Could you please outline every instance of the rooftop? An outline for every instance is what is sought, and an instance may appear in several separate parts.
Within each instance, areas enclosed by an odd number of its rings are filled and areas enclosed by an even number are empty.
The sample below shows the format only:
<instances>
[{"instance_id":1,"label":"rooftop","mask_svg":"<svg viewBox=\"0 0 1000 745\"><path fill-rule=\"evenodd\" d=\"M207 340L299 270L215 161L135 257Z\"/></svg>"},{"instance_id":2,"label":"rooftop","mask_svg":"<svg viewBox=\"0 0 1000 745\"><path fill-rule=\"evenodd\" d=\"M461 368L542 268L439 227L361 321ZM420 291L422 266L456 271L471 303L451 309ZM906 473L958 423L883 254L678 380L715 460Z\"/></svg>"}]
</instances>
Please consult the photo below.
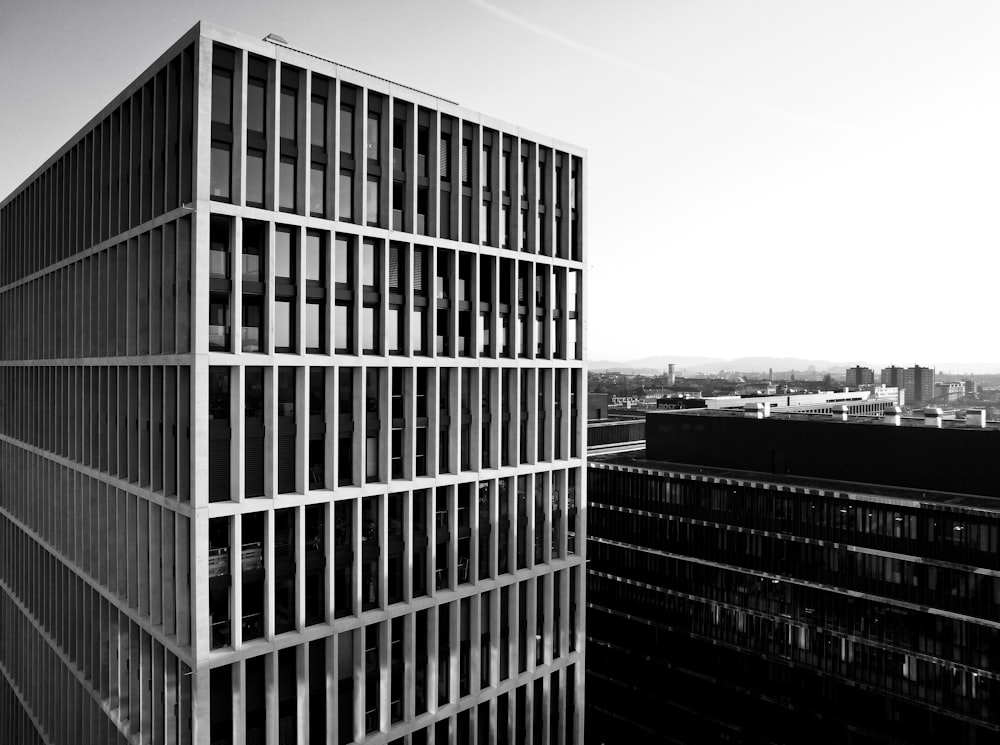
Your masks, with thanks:
<instances>
[{"instance_id":1,"label":"rooftop","mask_svg":"<svg viewBox=\"0 0 1000 745\"><path fill-rule=\"evenodd\" d=\"M926 416L918 415L900 415L899 424L886 423L882 416L850 415L845 421L828 414L811 414L776 411L772 409L766 418L775 420L806 421L822 422L839 426L849 425L874 427L909 427L930 428L925 422ZM650 411L649 414L656 416L720 417L725 418L746 418L745 409L715 409L699 408L697 409L667 410ZM945 419L949 412L943 411L941 429L955 429L979 431L1000 431L1000 421L985 421L984 426L973 426L966 418Z\"/></svg>"},{"instance_id":2,"label":"rooftop","mask_svg":"<svg viewBox=\"0 0 1000 745\"><path fill-rule=\"evenodd\" d=\"M766 481L805 479L806 485L821 481L826 489L846 488L846 484L865 485L857 488L871 494L884 487L891 494L908 498L934 493L948 495L934 499L954 504L1000 505L1000 423L994 421L973 427L972 419L984 420L981 409L967 420L947 420L936 416L898 417L898 425L881 417L850 417L834 409L833 415L776 412L763 417L763 405L750 411L689 410L649 412L646 423L646 460L657 462L753 474ZM924 420L929 418L935 426L928 426Z\"/></svg>"}]
</instances>

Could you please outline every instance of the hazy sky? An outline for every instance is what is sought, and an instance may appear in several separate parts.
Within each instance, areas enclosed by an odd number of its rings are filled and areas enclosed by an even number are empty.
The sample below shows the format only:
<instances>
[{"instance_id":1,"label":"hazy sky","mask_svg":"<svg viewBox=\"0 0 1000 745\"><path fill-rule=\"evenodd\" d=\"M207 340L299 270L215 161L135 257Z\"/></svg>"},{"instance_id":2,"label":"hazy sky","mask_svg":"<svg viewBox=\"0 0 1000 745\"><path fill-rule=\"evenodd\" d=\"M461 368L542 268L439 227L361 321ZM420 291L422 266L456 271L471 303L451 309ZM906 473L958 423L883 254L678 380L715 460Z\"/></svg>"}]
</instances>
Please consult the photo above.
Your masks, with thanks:
<instances>
[{"instance_id":1,"label":"hazy sky","mask_svg":"<svg viewBox=\"0 0 1000 745\"><path fill-rule=\"evenodd\" d=\"M0 199L11 191L199 18L259 37L274 31L297 47L457 101L462 105L588 148L589 356L596 359L627 359L657 354L722 356L770 355L930 364L946 360L1000 360L990 339L1000 263L1000 2L697 0L385 0L312 2L76 0L0 0Z\"/></svg>"}]
</instances>

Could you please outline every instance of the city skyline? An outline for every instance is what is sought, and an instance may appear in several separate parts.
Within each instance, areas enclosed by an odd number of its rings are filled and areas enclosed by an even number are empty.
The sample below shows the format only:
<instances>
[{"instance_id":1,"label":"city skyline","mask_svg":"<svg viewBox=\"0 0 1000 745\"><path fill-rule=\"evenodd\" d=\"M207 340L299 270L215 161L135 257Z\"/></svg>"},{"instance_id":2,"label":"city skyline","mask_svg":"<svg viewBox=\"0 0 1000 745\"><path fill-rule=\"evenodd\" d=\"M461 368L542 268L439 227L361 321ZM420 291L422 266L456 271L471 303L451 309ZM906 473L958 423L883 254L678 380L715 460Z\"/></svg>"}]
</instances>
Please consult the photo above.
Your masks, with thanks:
<instances>
[{"instance_id":1,"label":"city skyline","mask_svg":"<svg viewBox=\"0 0 1000 745\"><path fill-rule=\"evenodd\" d=\"M973 323L947 323L947 299L955 298L972 321L990 310L986 291L969 274L988 276L998 260L985 253L999 232L989 217L1000 186L987 178L1000 164L1000 147L990 133L1000 124L1000 100L988 75L1000 62L992 37L1000 25L1000 9L985 3L950 4L946 10L932 3L840 3L835 8L791 3L624 5L433 0L420 3L317 4L185 3L142 9L112 1L65 7L48 2L8 7L0 23L0 90L8 104L0 115L0 136L23 144L6 154L0 196L9 194L94 115L99 101L111 100L163 48L199 19L240 28L252 36L280 33L292 46L419 89L585 146L589 154L590 352L595 359L635 359L669 335L670 348L723 358L765 353L846 360L990 360ZM927 315L918 323L899 317L898 306L907 299L930 301ZM874 287L857 303L852 285L862 280Z\"/></svg>"}]
</instances>

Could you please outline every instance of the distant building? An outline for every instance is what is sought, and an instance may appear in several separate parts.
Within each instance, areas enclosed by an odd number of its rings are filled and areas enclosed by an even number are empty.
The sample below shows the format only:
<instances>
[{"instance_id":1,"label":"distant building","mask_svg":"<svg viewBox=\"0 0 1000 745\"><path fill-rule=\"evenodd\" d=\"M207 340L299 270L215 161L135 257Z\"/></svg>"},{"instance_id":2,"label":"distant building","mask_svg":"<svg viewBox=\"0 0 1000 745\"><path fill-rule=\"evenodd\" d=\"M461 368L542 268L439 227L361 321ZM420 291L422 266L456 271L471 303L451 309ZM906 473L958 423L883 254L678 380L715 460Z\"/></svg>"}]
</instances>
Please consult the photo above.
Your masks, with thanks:
<instances>
[{"instance_id":1,"label":"distant building","mask_svg":"<svg viewBox=\"0 0 1000 745\"><path fill-rule=\"evenodd\" d=\"M697 745L723 743L798 745L806 732L814 745L1000 742L1000 544L1000 500L994 496L1000 477L1000 426L985 423L982 410L968 412L965 421L942 421L936 416L862 423L784 414L751 420L740 412L702 411L647 413L645 452L592 455L588 458L587 741Z\"/></svg>"},{"instance_id":2,"label":"distant building","mask_svg":"<svg viewBox=\"0 0 1000 745\"><path fill-rule=\"evenodd\" d=\"M949 401L957 400L965 395L966 389L965 383L960 381L951 381L947 382L936 382L934 385L934 398Z\"/></svg>"},{"instance_id":3,"label":"distant building","mask_svg":"<svg viewBox=\"0 0 1000 745\"><path fill-rule=\"evenodd\" d=\"M763 403L773 411L797 411L801 413L830 413L832 405L847 404L850 415L880 415L886 406L895 405L904 406L904 393L896 388L879 387L869 391L848 391L758 396L678 397L667 397L658 399L656 409L725 409L742 410L747 403Z\"/></svg>"},{"instance_id":4,"label":"distant building","mask_svg":"<svg viewBox=\"0 0 1000 745\"><path fill-rule=\"evenodd\" d=\"M846 369L846 386L851 387L858 388L864 385L875 384L874 369L867 367L857 366Z\"/></svg>"},{"instance_id":5,"label":"distant building","mask_svg":"<svg viewBox=\"0 0 1000 745\"><path fill-rule=\"evenodd\" d=\"M972 396L976 395L979 391L981 387L977 385L973 379L967 379L962 381L964 385L965 391L965 396Z\"/></svg>"},{"instance_id":6,"label":"distant building","mask_svg":"<svg viewBox=\"0 0 1000 745\"><path fill-rule=\"evenodd\" d=\"M930 400L934 397L934 369L916 365L910 368L903 368L895 366L886 367L881 370L880 378L882 385L897 387L905 390L907 402L914 404Z\"/></svg>"},{"instance_id":7,"label":"distant building","mask_svg":"<svg viewBox=\"0 0 1000 745\"><path fill-rule=\"evenodd\" d=\"M777 392L777 387L773 382L767 381L753 381L742 384L737 390L738 395L775 395Z\"/></svg>"},{"instance_id":8,"label":"distant building","mask_svg":"<svg viewBox=\"0 0 1000 745\"><path fill-rule=\"evenodd\" d=\"M588 420L603 420L608 418L608 412L610 395L606 393L594 393L588 393L588 412L587 416Z\"/></svg>"}]
</instances>

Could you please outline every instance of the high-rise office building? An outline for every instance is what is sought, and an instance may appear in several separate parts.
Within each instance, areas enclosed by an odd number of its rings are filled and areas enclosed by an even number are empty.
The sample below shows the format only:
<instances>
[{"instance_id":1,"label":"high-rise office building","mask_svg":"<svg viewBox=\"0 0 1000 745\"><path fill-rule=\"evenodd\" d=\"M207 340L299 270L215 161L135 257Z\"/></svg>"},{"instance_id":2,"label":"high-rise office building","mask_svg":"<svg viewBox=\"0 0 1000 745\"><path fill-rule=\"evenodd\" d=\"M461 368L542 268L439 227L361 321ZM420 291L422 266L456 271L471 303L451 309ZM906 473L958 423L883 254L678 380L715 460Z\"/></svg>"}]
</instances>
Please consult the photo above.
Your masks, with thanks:
<instances>
[{"instance_id":1,"label":"high-rise office building","mask_svg":"<svg viewBox=\"0 0 1000 745\"><path fill-rule=\"evenodd\" d=\"M186 34L0 205L0 652L0 738L7 742L78 743L465 743L577 743L582 740L584 495L584 151L464 109L451 102L278 44L199 24Z\"/></svg>"},{"instance_id":2,"label":"high-rise office building","mask_svg":"<svg viewBox=\"0 0 1000 745\"><path fill-rule=\"evenodd\" d=\"M588 462L587 742L635 742L701 745L709 743L858 745L997 742L1000 738L1000 673L1000 499L995 488L1000 478L1000 427L971 410L964 421L942 421L939 409L919 419L900 417L894 406L880 422L835 416L699 410L647 414L645 451L594 456Z\"/></svg>"}]
</instances>

